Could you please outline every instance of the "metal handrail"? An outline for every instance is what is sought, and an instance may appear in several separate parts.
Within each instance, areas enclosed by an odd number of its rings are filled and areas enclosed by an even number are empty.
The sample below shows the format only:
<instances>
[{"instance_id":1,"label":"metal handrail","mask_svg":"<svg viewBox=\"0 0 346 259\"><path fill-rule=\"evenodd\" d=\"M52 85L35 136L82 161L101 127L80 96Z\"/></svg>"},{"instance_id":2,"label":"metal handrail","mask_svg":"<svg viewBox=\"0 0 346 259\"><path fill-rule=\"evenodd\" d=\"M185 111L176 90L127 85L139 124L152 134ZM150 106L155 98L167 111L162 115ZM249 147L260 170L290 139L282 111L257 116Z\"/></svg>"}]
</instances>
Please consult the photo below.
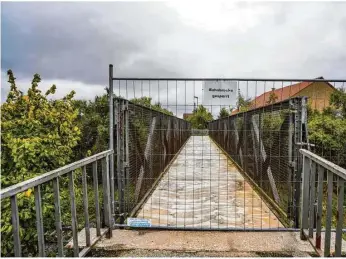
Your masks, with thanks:
<instances>
[{"instance_id":1,"label":"metal handrail","mask_svg":"<svg viewBox=\"0 0 346 259\"><path fill-rule=\"evenodd\" d=\"M302 182L301 222L301 239L308 239L320 255L327 257L331 255L331 233L333 212L332 208L333 202L333 193L334 189L333 182L336 178L337 184L337 217L335 243L335 256L340 258L342 251L342 238L344 211L343 205L344 201L344 196L346 173L345 169L305 149L300 149L300 153L303 155ZM325 228L324 248L322 253L321 246L321 239L323 206L322 206L324 194L323 188L326 170L327 172L327 194ZM314 236L315 231L315 240L313 240Z\"/></svg>"},{"instance_id":2,"label":"metal handrail","mask_svg":"<svg viewBox=\"0 0 346 259\"><path fill-rule=\"evenodd\" d=\"M52 180L52 179L56 178L81 167L92 163L97 160L99 160L105 157L114 153L113 149L102 152L86 158L64 166L46 173L38 176L19 183L5 188L0 191L0 200L14 195L24 191Z\"/></svg>"},{"instance_id":3,"label":"metal handrail","mask_svg":"<svg viewBox=\"0 0 346 259\"><path fill-rule=\"evenodd\" d=\"M346 169L343 168L327 160L308 150L304 149L300 149L300 153L304 156L308 157L316 163L328 170L332 172L342 178L346 180Z\"/></svg>"},{"instance_id":4,"label":"metal handrail","mask_svg":"<svg viewBox=\"0 0 346 259\"><path fill-rule=\"evenodd\" d=\"M53 183L54 205L54 217L56 229L58 254L59 257L64 257L63 244L60 197L59 182L59 177L67 174L69 178L68 185L71 208L72 229L73 239L73 255L76 257L84 257L91 248L104 234L108 233L108 237L112 237L112 221L111 206L112 200L110 194L110 161L115 150L108 150L80 160L44 174L14 185L1 190L0 194L1 200L10 197L14 252L15 257L22 257L20 231L20 223L17 196L17 194L29 189L34 188L38 249L39 257L46 257L46 251L44 233L43 214L41 190L41 185L51 182ZM77 215L74 182L74 170L82 168L82 183L83 201L85 224L85 239L86 247L79 252ZM91 240L88 205L88 200L87 175L86 166L92 163L93 183L93 187L95 198L96 224L96 237ZM103 203L100 204L98 186L98 169L97 162L101 159L102 169ZM104 209L103 217L107 229L101 231L101 222L100 209L102 205Z\"/></svg>"}]
</instances>

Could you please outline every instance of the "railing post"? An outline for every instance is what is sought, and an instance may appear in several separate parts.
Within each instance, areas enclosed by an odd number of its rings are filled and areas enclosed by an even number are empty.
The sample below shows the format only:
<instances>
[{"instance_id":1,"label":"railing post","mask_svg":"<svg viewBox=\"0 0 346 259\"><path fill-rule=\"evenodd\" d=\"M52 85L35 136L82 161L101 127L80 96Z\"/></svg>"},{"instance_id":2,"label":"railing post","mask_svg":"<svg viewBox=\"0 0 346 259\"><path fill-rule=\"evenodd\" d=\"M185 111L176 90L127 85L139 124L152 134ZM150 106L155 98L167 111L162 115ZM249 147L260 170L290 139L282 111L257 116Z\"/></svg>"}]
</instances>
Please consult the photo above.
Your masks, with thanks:
<instances>
[{"instance_id":1,"label":"railing post","mask_svg":"<svg viewBox=\"0 0 346 259\"><path fill-rule=\"evenodd\" d=\"M20 233L19 234L20 229L19 220L19 216L18 209L17 198L16 194L12 196L11 197L11 206L12 226L14 227L12 227L14 243L14 249L15 257L20 257L22 256L21 252L21 248Z\"/></svg>"},{"instance_id":2,"label":"railing post","mask_svg":"<svg viewBox=\"0 0 346 259\"><path fill-rule=\"evenodd\" d=\"M324 257L326 257L330 256L331 238L331 234L332 214L332 206L333 186L333 174L330 170L327 173L327 186L328 184L327 191L327 200L326 219L325 235L324 252Z\"/></svg>"},{"instance_id":3,"label":"railing post","mask_svg":"<svg viewBox=\"0 0 346 259\"><path fill-rule=\"evenodd\" d=\"M310 185L311 183L310 189L310 193L309 212L309 238L313 238L313 234L315 214L315 187L316 181L315 183L316 169L316 163L312 161L311 162L311 168Z\"/></svg>"},{"instance_id":4,"label":"railing post","mask_svg":"<svg viewBox=\"0 0 346 259\"><path fill-rule=\"evenodd\" d=\"M302 193L301 192L302 185L301 184L303 168L303 163L302 158L299 154L299 147L297 143L302 143L303 135L302 131L303 127L302 125L304 117L302 111L303 107L302 102L303 99L294 99L290 106L293 110L294 115L294 140L292 148L293 148L293 161L294 159L293 168L294 173L293 178L295 183L294 186L294 209L295 227L299 227L299 220L301 212L299 210L299 201L300 203Z\"/></svg>"},{"instance_id":5,"label":"railing post","mask_svg":"<svg viewBox=\"0 0 346 259\"><path fill-rule=\"evenodd\" d=\"M125 148L125 156L124 169L125 179L124 186L129 186L130 177L129 172L129 162L130 164L129 157L129 109L128 111L129 107L128 101L124 101L124 124L125 138L124 142ZM125 195L129 195L129 191L127 188ZM127 204L127 208L129 205L131 204Z\"/></svg>"},{"instance_id":6,"label":"railing post","mask_svg":"<svg viewBox=\"0 0 346 259\"><path fill-rule=\"evenodd\" d=\"M300 236L302 240L306 240L305 233L304 235L304 230L308 228L309 223L308 219L309 205L309 198L310 184L309 186L310 178L310 162L308 157L304 156L303 157L303 168L302 175L303 173L302 190L302 194L301 213L301 217Z\"/></svg>"},{"instance_id":7,"label":"railing post","mask_svg":"<svg viewBox=\"0 0 346 259\"><path fill-rule=\"evenodd\" d=\"M112 218L110 200L111 202L110 195L110 190L109 171L109 156L105 156L107 157L102 162L102 175L103 187L104 207L104 216L105 224L108 228L109 229L108 234L108 238L112 238Z\"/></svg>"},{"instance_id":8,"label":"railing post","mask_svg":"<svg viewBox=\"0 0 346 259\"><path fill-rule=\"evenodd\" d=\"M316 226L316 248L321 249L321 230L322 226L321 225L322 214L323 206L322 208L323 196L323 188L324 172L324 168L321 166L319 164L317 168L318 172L318 178L317 197L317 207Z\"/></svg>"},{"instance_id":9,"label":"railing post","mask_svg":"<svg viewBox=\"0 0 346 259\"><path fill-rule=\"evenodd\" d=\"M39 185L34 188L35 200L36 218L37 232L38 240L38 244L39 256L41 257L45 257L45 251L44 232L43 222L42 207L42 203L41 194L40 185ZM77 248L78 246L78 241L77 243Z\"/></svg>"},{"instance_id":10,"label":"railing post","mask_svg":"<svg viewBox=\"0 0 346 259\"><path fill-rule=\"evenodd\" d=\"M118 100L117 103L118 118L117 123L117 166L118 194L119 206L120 224L124 224L124 169L124 115L124 111L123 113L124 107L124 101L122 100Z\"/></svg>"},{"instance_id":11,"label":"railing post","mask_svg":"<svg viewBox=\"0 0 346 259\"><path fill-rule=\"evenodd\" d=\"M111 63L109 66L109 148L110 150L114 150L114 122L113 91L113 66ZM115 214L114 197L114 155L113 153L110 157L109 165L110 167L110 198L111 212L113 216ZM113 220L115 219L112 216Z\"/></svg>"},{"instance_id":12,"label":"railing post","mask_svg":"<svg viewBox=\"0 0 346 259\"><path fill-rule=\"evenodd\" d=\"M337 220L335 244L335 257L341 257L342 243L342 232L344 216L344 210L343 206L344 200L344 188L345 182L343 178L338 177L337 184L338 192L338 196L337 207L338 205L337 214Z\"/></svg>"},{"instance_id":13,"label":"railing post","mask_svg":"<svg viewBox=\"0 0 346 259\"><path fill-rule=\"evenodd\" d=\"M63 250L63 237L61 219L61 215L59 187L59 178L55 178L53 181L54 198L55 210L55 218L56 232L58 244L58 253L59 257L64 257Z\"/></svg>"},{"instance_id":14,"label":"railing post","mask_svg":"<svg viewBox=\"0 0 346 259\"><path fill-rule=\"evenodd\" d=\"M73 240L73 249L74 257L78 257L79 255L78 236L78 227L77 218L76 205L74 187L74 171L71 171L69 174L69 181L68 186L69 184L69 190L71 205L71 213Z\"/></svg>"}]
</instances>

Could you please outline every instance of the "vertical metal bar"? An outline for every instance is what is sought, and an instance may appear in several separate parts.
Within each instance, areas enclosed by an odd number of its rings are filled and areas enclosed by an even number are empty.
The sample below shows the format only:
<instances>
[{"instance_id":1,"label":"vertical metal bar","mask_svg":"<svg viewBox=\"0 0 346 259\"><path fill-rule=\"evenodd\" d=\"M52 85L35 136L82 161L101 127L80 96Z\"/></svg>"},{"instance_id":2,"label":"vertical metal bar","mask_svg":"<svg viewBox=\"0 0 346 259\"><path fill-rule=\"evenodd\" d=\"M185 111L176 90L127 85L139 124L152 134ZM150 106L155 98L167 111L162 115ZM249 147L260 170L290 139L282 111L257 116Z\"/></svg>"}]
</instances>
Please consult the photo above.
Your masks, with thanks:
<instances>
[{"instance_id":1,"label":"vertical metal bar","mask_svg":"<svg viewBox=\"0 0 346 259\"><path fill-rule=\"evenodd\" d=\"M61 215L60 200L59 183L59 179L58 177L53 180L53 183L54 199L55 211L55 223L57 236L58 250L58 255L59 257L63 257L64 256L63 251L63 237L62 232Z\"/></svg>"},{"instance_id":2,"label":"vertical metal bar","mask_svg":"<svg viewBox=\"0 0 346 259\"><path fill-rule=\"evenodd\" d=\"M75 199L74 184L74 171L71 171L69 174L69 189L71 205L71 214L72 222L73 242L73 247L74 257L78 257L79 255L78 233L78 229L76 207Z\"/></svg>"},{"instance_id":3,"label":"vertical metal bar","mask_svg":"<svg viewBox=\"0 0 346 259\"><path fill-rule=\"evenodd\" d=\"M122 166L121 159L121 140L122 136L121 127L121 102L118 98L116 101L117 112L116 117L117 115L117 171L118 191L119 208L120 220L120 224L124 223L123 217L122 216L123 210L122 197L123 193L122 189L123 187L121 183L122 183L121 170Z\"/></svg>"},{"instance_id":4,"label":"vertical metal bar","mask_svg":"<svg viewBox=\"0 0 346 259\"><path fill-rule=\"evenodd\" d=\"M36 217L36 221L38 240L38 244L39 256L41 257L45 257L45 253L44 234L43 222L42 211L42 206L41 201L42 203L41 196L40 185L39 185L35 187L34 186L35 201Z\"/></svg>"},{"instance_id":5,"label":"vertical metal bar","mask_svg":"<svg viewBox=\"0 0 346 259\"><path fill-rule=\"evenodd\" d=\"M109 229L108 238L112 237L112 225L111 214L110 197L110 193L109 174L109 156L108 156L103 160L102 167L103 189L104 195L104 209L105 223Z\"/></svg>"},{"instance_id":6,"label":"vertical metal bar","mask_svg":"<svg viewBox=\"0 0 346 259\"><path fill-rule=\"evenodd\" d=\"M12 229L13 233L14 245L14 249L15 257L21 257L21 244L19 232L20 228L19 223L19 218L17 202L17 197L18 196L14 195L12 196L11 197L11 208L12 224L13 228Z\"/></svg>"},{"instance_id":7,"label":"vertical metal bar","mask_svg":"<svg viewBox=\"0 0 346 259\"><path fill-rule=\"evenodd\" d=\"M86 241L86 245L87 247L90 246L91 242L90 241L90 229L89 220L88 203L87 184L87 179L86 166L83 166L82 171L82 177L83 195L84 214L85 218L85 229Z\"/></svg>"},{"instance_id":8,"label":"vertical metal bar","mask_svg":"<svg viewBox=\"0 0 346 259\"><path fill-rule=\"evenodd\" d=\"M324 169L322 166L318 166L318 176L317 199L317 208L316 227L316 248L321 249L321 226L322 212L323 206L322 208L323 196L323 187L324 173Z\"/></svg>"},{"instance_id":9,"label":"vertical metal bar","mask_svg":"<svg viewBox=\"0 0 346 259\"><path fill-rule=\"evenodd\" d=\"M294 180L292 176L294 172L294 168L293 145L293 114L289 112L288 118L289 116L288 131L288 159L289 165L287 168L288 173L289 177L288 176L289 181L291 181L289 184L289 192L288 211L289 217L293 219L294 221L294 194ZM289 101L290 107L292 106L291 101Z\"/></svg>"},{"instance_id":10,"label":"vertical metal bar","mask_svg":"<svg viewBox=\"0 0 346 259\"><path fill-rule=\"evenodd\" d=\"M122 168L122 135L123 137L122 130L122 102L121 100L117 100L117 113L118 111L117 118L118 118L117 123L117 174L118 192L119 208L120 220L120 224L124 224L124 218L122 214L124 212L123 205L124 207L123 200L123 189Z\"/></svg>"},{"instance_id":11,"label":"vertical metal bar","mask_svg":"<svg viewBox=\"0 0 346 259\"><path fill-rule=\"evenodd\" d=\"M125 111L124 110L125 128L125 142L124 140L125 148L125 170L126 182L126 186L129 186L130 181L129 168L129 116L128 105L128 101L125 101L124 105ZM127 197L128 199L130 194L128 192ZM128 206L130 205L132 204L128 204ZM132 206L131 208L128 209L132 209ZM127 203L129 203L128 201Z\"/></svg>"},{"instance_id":12,"label":"vertical metal bar","mask_svg":"<svg viewBox=\"0 0 346 259\"><path fill-rule=\"evenodd\" d=\"M98 181L97 168L97 161L95 161L92 166L93 170L93 185L95 197L96 222L96 230L97 236L100 236L101 234L100 228L101 228L100 214L99 199Z\"/></svg>"},{"instance_id":13,"label":"vertical metal bar","mask_svg":"<svg viewBox=\"0 0 346 259\"><path fill-rule=\"evenodd\" d=\"M337 220L335 246L335 257L341 257L342 241L342 232L343 224L344 216L343 218L344 212L343 204L344 202L344 188L345 180L340 177L338 177L337 185L338 191L338 201L337 208L338 206L337 213Z\"/></svg>"},{"instance_id":14,"label":"vertical metal bar","mask_svg":"<svg viewBox=\"0 0 346 259\"><path fill-rule=\"evenodd\" d=\"M301 218L301 233L300 235L302 240L305 240L306 238L304 234L304 229L307 229L309 221L308 221L309 201L309 191L310 171L310 161L308 157L304 156L303 159L303 173L302 192L303 196L302 197Z\"/></svg>"},{"instance_id":15,"label":"vertical metal bar","mask_svg":"<svg viewBox=\"0 0 346 259\"><path fill-rule=\"evenodd\" d=\"M125 182L125 136L124 138L125 132L125 101L122 101L121 104L121 139L120 145L121 152L120 150L121 158L121 194L121 201L122 207L121 211L122 211L121 221L124 222L125 218L126 206L125 200L126 192L125 187L126 189Z\"/></svg>"},{"instance_id":16,"label":"vertical metal bar","mask_svg":"<svg viewBox=\"0 0 346 259\"><path fill-rule=\"evenodd\" d=\"M109 66L109 139L109 149L112 150L114 149L114 127L113 129L114 123L114 117L113 96L113 66L111 63ZM114 199L114 154L110 156L110 181L111 179L110 189L111 195L110 193L111 203L111 210L112 214L115 214Z\"/></svg>"},{"instance_id":17,"label":"vertical metal bar","mask_svg":"<svg viewBox=\"0 0 346 259\"><path fill-rule=\"evenodd\" d=\"M315 183L316 167L316 163L312 161L311 162L311 171L310 180L311 178L310 185L311 183L310 189L310 193L309 212L309 221L310 219L309 226L309 237L312 238L313 238L314 221L315 217Z\"/></svg>"},{"instance_id":18,"label":"vertical metal bar","mask_svg":"<svg viewBox=\"0 0 346 259\"><path fill-rule=\"evenodd\" d=\"M299 228L299 220L300 216L299 205L301 198L301 183L303 167L302 157L299 154L299 147L296 143L302 143L302 136L301 115L301 100L293 99L291 108L295 111L294 115L294 141L293 146L294 168L293 166L294 172L294 199L293 204L294 202L294 209L295 227Z\"/></svg>"},{"instance_id":19,"label":"vertical metal bar","mask_svg":"<svg viewBox=\"0 0 346 259\"><path fill-rule=\"evenodd\" d=\"M326 224L325 238L324 251L324 257L326 257L330 256L330 251L331 243L330 245L331 239L331 231L332 211L332 205L333 185L333 173L329 171L328 170L327 179L328 186L327 197L327 205Z\"/></svg>"}]
</instances>

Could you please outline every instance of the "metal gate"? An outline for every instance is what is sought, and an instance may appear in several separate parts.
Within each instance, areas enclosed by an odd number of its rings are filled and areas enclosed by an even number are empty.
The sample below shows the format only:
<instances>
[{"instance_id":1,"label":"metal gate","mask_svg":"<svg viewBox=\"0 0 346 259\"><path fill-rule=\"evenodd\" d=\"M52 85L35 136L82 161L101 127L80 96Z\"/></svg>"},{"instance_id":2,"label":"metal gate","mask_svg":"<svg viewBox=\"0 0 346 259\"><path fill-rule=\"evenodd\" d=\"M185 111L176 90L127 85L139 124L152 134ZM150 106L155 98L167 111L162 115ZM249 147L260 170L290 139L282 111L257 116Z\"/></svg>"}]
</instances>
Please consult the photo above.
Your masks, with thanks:
<instances>
[{"instance_id":1,"label":"metal gate","mask_svg":"<svg viewBox=\"0 0 346 259\"><path fill-rule=\"evenodd\" d=\"M275 230L297 230L299 223L302 161L298 150L303 146L310 148L307 138L307 103L312 100L304 96L299 96L298 91L286 92L288 88L304 87L308 84L327 82L322 79L306 80L195 78L114 78L110 66L110 89L113 94L114 120L111 124L113 144L115 148L115 170L111 171L114 226L125 228L134 217L141 220L142 227L184 229ZM200 104L203 99L203 83L207 81L231 81L236 83L238 103L233 107L223 103L216 105ZM225 117L222 113L223 108L234 108ZM276 95L281 89L281 96ZM247 103L246 107L240 102Z\"/></svg>"}]
</instances>

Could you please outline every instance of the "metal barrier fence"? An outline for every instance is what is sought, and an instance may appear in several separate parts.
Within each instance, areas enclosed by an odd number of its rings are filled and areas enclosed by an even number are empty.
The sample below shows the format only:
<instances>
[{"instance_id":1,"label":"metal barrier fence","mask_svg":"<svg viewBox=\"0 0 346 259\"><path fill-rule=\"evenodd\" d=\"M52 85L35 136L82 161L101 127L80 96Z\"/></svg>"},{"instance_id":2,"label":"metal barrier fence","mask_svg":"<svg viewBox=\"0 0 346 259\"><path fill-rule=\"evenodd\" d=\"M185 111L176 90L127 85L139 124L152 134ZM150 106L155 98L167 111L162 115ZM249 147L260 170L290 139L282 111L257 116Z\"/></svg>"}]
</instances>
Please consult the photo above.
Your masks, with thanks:
<instances>
[{"instance_id":1,"label":"metal barrier fence","mask_svg":"<svg viewBox=\"0 0 346 259\"><path fill-rule=\"evenodd\" d=\"M345 198L345 191L346 169L340 167L305 149L301 149L300 152L303 156L303 171L301 215L301 239L309 239L312 245L316 247L317 251L321 256L328 257L332 255L331 251L332 219L336 216L336 223L334 227L336 227L335 239L335 248L334 257L341 257L342 253L342 234L343 228L346 224L346 217L344 216ZM324 242L324 248L321 247L322 239L322 225L325 225ZM332 208L336 203L336 210ZM343 252L346 253L346 249Z\"/></svg>"},{"instance_id":2,"label":"metal barrier fence","mask_svg":"<svg viewBox=\"0 0 346 259\"><path fill-rule=\"evenodd\" d=\"M59 183L68 183L68 187L70 200L70 205L72 236L73 256L78 257L85 256L90 250L93 245L104 235L108 232L108 237L112 237L112 222L110 204L111 204L110 191L109 168L109 158L114 155L112 150L108 150L65 166L60 168L1 190L0 194L2 204L6 199L10 199L10 205L12 218L13 246L13 254L9 253L7 256L14 256L18 257L29 256L22 253L21 238L25 237L26 233L25 218L25 212L18 210L18 203L17 196L21 195L29 189L33 189L34 194L36 217L37 241L38 253L39 257L46 257L48 247L45 243L46 237L44 226L44 221L48 218L44 218L43 206L43 202L54 202L54 212L48 216L54 219L56 230L55 234L56 245L52 249L56 256L62 257L66 255L67 251L63 244L64 238L63 233L62 218L69 211L62 211L61 202L66 202L61 200L61 190L64 185L59 185ZM89 201L87 175L87 169L91 169L93 183L91 187L94 198L95 213L94 218L94 222L91 222L89 212ZM83 202L82 215L77 215L77 203L75 191L80 183L76 176L76 171L81 170L82 198ZM85 242L86 246L80 251L78 237L78 233L81 229L78 223L79 216L84 216ZM99 171L98 162L102 163L102 184L99 191ZM92 224L96 231L95 236L91 239L91 230ZM21 208L26 211L27 209L22 203ZM103 211L103 217L101 217L101 207ZM107 227L103 229L101 224L103 224ZM53 201L47 198L52 196ZM102 191L103 197L98 193Z\"/></svg>"},{"instance_id":3,"label":"metal barrier fence","mask_svg":"<svg viewBox=\"0 0 346 259\"><path fill-rule=\"evenodd\" d=\"M234 78L118 78L110 74L115 95L134 101L146 102L146 106L156 106L167 110L178 117L183 118L191 123L191 136L179 153L175 161L155 189L146 193L147 200L133 216L141 218L151 219L156 227L183 229L194 228L221 229L292 229L299 229L300 208L301 176L302 160L298 150L303 146L310 148L317 146L315 139L309 141L308 128L308 113L315 110L322 114L323 109L330 106L330 95L336 89L344 85L344 80L306 79L256 79ZM223 82L232 86L228 96L232 96L232 106L223 99L216 103L208 101L206 83ZM334 147L323 147L324 155L329 155L328 159L340 159L340 152L327 152ZM124 200L129 199L129 204L136 198L126 194ZM238 169L234 169L233 161L238 165ZM142 163L138 157L135 163ZM162 157L163 152L156 154ZM135 172L134 177L140 176Z\"/></svg>"},{"instance_id":4,"label":"metal barrier fence","mask_svg":"<svg viewBox=\"0 0 346 259\"><path fill-rule=\"evenodd\" d=\"M255 186L256 190L261 192L263 197L269 197L266 200L270 202L273 207L275 212L279 214L281 219L287 219L285 223L292 227L294 225L292 221L298 217L300 173L298 169L300 162L296 147L298 143L307 142L303 137L307 133L302 131L306 126L306 98L299 97L248 111L235 114L226 118L220 119L209 123L209 129L210 135L213 139L231 158L248 177L251 183Z\"/></svg>"},{"instance_id":5,"label":"metal barrier fence","mask_svg":"<svg viewBox=\"0 0 346 259\"><path fill-rule=\"evenodd\" d=\"M133 216L143 204L156 186L161 177L165 172L167 167L183 145L190 136L190 124L186 121L173 116L132 102L127 100L116 98L114 107L116 111L115 115L117 119L117 164L118 176L119 206L120 223L122 223L127 216Z\"/></svg>"}]
</instances>

